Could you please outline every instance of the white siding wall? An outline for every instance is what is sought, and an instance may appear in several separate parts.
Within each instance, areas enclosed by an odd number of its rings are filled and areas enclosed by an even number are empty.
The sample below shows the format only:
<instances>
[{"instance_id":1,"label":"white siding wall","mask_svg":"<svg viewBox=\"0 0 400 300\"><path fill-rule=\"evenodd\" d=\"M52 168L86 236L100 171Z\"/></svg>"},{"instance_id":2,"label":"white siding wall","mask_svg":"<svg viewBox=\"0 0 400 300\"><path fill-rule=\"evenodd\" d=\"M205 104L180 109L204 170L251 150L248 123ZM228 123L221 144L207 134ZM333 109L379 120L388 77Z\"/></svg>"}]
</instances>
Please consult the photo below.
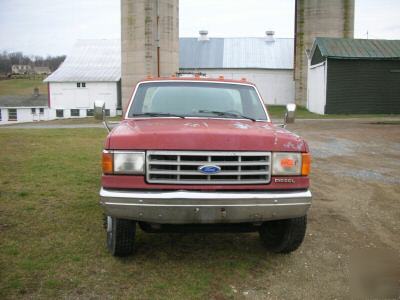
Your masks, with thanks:
<instances>
[{"instance_id":1,"label":"white siding wall","mask_svg":"<svg viewBox=\"0 0 400 300\"><path fill-rule=\"evenodd\" d=\"M7 124L11 124L23 122L33 122L38 121L49 120L51 114L50 110L46 107L41 107L44 108L44 113L42 114L39 113L39 107L35 107L37 112L33 115L30 107L23 107L15 108L16 109L17 109L17 121L9 121L8 118L8 109L14 109L14 108L8 107L0 107L1 112L1 116L0 125Z\"/></svg>"},{"instance_id":2,"label":"white siding wall","mask_svg":"<svg viewBox=\"0 0 400 300\"><path fill-rule=\"evenodd\" d=\"M221 75L228 79L238 79L245 78L256 85L265 103L271 105L284 105L295 102L295 84L293 78L293 70L262 69L203 69L198 71L206 73L208 77L217 77Z\"/></svg>"},{"instance_id":3,"label":"white siding wall","mask_svg":"<svg viewBox=\"0 0 400 300\"><path fill-rule=\"evenodd\" d=\"M307 109L312 112L319 114L324 114L326 102L326 62L315 66L310 66L308 71L307 90Z\"/></svg>"},{"instance_id":4,"label":"white siding wall","mask_svg":"<svg viewBox=\"0 0 400 300\"><path fill-rule=\"evenodd\" d=\"M106 109L110 109L110 116L116 116L117 100L117 82L86 82L86 87L77 88L77 82L50 82L50 106L54 114L54 119L56 114L55 109L64 109L64 118L70 118L70 109L80 109L80 117L86 117L86 109L93 109L94 101L99 100L104 101Z\"/></svg>"}]
</instances>

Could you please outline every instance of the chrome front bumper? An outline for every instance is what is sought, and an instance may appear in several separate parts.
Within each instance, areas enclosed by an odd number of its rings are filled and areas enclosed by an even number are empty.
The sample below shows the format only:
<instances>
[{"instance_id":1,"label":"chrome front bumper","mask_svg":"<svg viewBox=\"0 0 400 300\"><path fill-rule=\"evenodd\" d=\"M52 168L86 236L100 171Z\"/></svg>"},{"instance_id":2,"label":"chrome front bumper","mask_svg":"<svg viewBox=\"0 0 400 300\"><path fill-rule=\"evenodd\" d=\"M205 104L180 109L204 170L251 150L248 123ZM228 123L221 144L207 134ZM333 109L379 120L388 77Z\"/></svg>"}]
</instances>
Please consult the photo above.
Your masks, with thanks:
<instances>
[{"instance_id":1,"label":"chrome front bumper","mask_svg":"<svg viewBox=\"0 0 400 300\"><path fill-rule=\"evenodd\" d=\"M152 223L169 224L234 223L256 222L305 216L311 204L312 196L310 190L300 191L272 192L259 191L233 192L211 192L189 191L139 191L109 190L102 188L100 192L100 203L103 207L106 214L110 216Z\"/></svg>"}]
</instances>

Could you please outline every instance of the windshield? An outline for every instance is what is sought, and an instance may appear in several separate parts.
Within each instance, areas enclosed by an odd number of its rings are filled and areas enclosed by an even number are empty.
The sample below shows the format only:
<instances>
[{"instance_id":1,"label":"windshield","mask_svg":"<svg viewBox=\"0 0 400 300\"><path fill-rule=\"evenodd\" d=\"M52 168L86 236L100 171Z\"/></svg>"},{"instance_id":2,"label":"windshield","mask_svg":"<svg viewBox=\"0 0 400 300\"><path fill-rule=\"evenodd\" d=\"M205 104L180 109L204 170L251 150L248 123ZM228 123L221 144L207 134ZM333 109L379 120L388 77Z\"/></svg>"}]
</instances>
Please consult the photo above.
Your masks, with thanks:
<instances>
[{"instance_id":1,"label":"windshield","mask_svg":"<svg viewBox=\"0 0 400 300\"><path fill-rule=\"evenodd\" d=\"M128 118L139 117L166 117L170 116L183 117L201 117L250 119L253 120L262 120L266 121L267 117L262 104L254 87L245 85L224 83L192 82L151 82L140 84L137 90L128 114Z\"/></svg>"}]
</instances>

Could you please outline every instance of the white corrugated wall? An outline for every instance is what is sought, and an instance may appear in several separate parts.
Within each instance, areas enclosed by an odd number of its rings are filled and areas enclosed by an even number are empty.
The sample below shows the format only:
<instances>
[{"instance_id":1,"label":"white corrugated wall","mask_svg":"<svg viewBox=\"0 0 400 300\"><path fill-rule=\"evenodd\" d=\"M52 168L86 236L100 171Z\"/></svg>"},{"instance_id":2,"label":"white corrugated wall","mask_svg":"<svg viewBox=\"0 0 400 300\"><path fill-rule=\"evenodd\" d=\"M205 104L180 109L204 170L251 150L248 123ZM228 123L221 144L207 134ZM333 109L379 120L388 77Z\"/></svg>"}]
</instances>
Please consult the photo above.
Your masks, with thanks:
<instances>
[{"instance_id":1,"label":"white corrugated wall","mask_svg":"<svg viewBox=\"0 0 400 300\"><path fill-rule=\"evenodd\" d=\"M228 79L239 79L245 78L256 85L265 103L271 105L285 105L289 103L294 103L294 95L295 89L293 77L293 70L265 69L204 69L199 71L208 75L206 76L217 78L221 75Z\"/></svg>"},{"instance_id":2,"label":"white corrugated wall","mask_svg":"<svg viewBox=\"0 0 400 300\"><path fill-rule=\"evenodd\" d=\"M320 64L309 67L308 75L307 90L307 109L312 112L319 114L325 114L326 96L326 62Z\"/></svg>"},{"instance_id":3,"label":"white corrugated wall","mask_svg":"<svg viewBox=\"0 0 400 300\"><path fill-rule=\"evenodd\" d=\"M117 106L117 82L85 82L86 86L78 88L76 82L50 82L50 106L52 110L59 109L65 110L64 117L70 117L69 110L72 109L81 109L80 117L86 117L86 109L93 109L94 101L100 100L105 102L106 109L110 109L110 115L115 117Z\"/></svg>"}]
</instances>

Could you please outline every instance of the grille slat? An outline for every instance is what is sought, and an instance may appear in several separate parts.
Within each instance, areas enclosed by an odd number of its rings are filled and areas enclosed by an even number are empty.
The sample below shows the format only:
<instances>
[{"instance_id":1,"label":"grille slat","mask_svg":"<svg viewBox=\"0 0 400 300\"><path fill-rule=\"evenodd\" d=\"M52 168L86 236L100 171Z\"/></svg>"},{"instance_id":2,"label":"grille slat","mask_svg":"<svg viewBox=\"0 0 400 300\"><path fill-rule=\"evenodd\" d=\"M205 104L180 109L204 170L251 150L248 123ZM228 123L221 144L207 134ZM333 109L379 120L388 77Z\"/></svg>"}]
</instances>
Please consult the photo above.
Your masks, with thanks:
<instances>
[{"instance_id":1,"label":"grille slat","mask_svg":"<svg viewBox=\"0 0 400 300\"><path fill-rule=\"evenodd\" d=\"M252 166L252 165L256 166L260 165L260 162L264 163L261 165L269 165L269 161L245 162L223 162L211 161L213 162L205 161L201 161L191 162L183 161L179 162L175 161L170 161L152 160L152 164L163 165L194 165L198 166L201 165L216 164L220 166L242 166L240 165L248 166Z\"/></svg>"},{"instance_id":2,"label":"grille slat","mask_svg":"<svg viewBox=\"0 0 400 300\"><path fill-rule=\"evenodd\" d=\"M265 184L270 182L271 164L271 152L224 152L202 151L147 151L146 165L147 169L146 173L147 181L151 183L182 184ZM221 172L214 174L204 174L199 171L199 167L208 165L221 167Z\"/></svg>"},{"instance_id":3,"label":"grille slat","mask_svg":"<svg viewBox=\"0 0 400 300\"><path fill-rule=\"evenodd\" d=\"M159 174L178 175L203 175L203 174L197 171L192 172L184 171L178 171L158 170L151 170L150 172L153 174ZM221 171L220 173L214 174L212 176L231 175L237 175L235 176L242 175L265 175L266 171L252 171L232 172L225 172ZM204 176L209 176L211 175L205 175L204 173Z\"/></svg>"}]
</instances>

